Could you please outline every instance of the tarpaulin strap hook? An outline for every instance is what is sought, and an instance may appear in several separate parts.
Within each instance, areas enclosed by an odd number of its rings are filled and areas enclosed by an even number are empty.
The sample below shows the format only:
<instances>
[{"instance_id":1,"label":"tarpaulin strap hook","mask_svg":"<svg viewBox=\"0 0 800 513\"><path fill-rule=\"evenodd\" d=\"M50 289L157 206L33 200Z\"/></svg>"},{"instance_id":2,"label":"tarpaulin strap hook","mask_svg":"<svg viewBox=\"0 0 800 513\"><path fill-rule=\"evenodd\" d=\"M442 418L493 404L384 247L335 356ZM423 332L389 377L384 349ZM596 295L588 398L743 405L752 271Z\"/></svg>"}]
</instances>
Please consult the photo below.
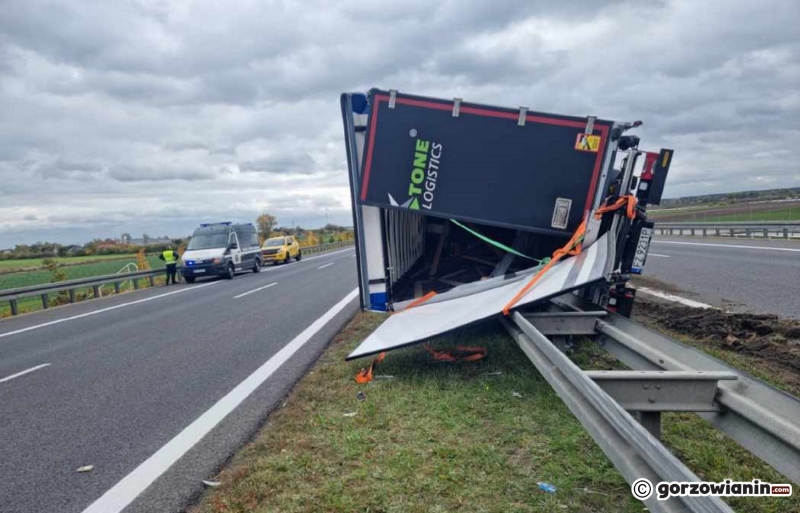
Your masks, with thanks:
<instances>
[{"instance_id":1,"label":"tarpaulin strap hook","mask_svg":"<svg viewBox=\"0 0 800 513\"><path fill-rule=\"evenodd\" d=\"M366 369L362 369L358 372L354 378L357 383L362 384L370 383L373 379L373 371L375 366L383 361L387 353L382 352L371 362L370 366Z\"/></svg>"},{"instance_id":2,"label":"tarpaulin strap hook","mask_svg":"<svg viewBox=\"0 0 800 513\"><path fill-rule=\"evenodd\" d=\"M457 345L450 349L444 350L439 350L433 349L427 342L422 345L431 355L435 361L441 361L453 362L464 361L477 361L486 357L488 353L487 348L476 346L463 346Z\"/></svg>"}]
</instances>

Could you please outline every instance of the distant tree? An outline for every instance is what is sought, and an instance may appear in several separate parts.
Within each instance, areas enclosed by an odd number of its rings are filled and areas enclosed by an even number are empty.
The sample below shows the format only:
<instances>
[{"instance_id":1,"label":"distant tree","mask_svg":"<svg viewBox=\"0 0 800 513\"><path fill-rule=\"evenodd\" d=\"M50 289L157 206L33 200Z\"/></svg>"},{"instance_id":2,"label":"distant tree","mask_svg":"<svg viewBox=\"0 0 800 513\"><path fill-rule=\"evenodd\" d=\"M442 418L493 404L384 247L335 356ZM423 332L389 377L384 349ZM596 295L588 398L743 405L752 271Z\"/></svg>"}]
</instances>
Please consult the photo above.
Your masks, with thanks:
<instances>
[{"instance_id":1,"label":"distant tree","mask_svg":"<svg viewBox=\"0 0 800 513\"><path fill-rule=\"evenodd\" d=\"M267 213L264 213L257 217L256 223L259 231L262 237L267 237L272 233L276 226L277 218L274 216Z\"/></svg>"},{"instance_id":2,"label":"distant tree","mask_svg":"<svg viewBox=\"0 0 800 513\"><path fill-rule=\"evenodd\" d=\"M151 238L147 233L144 233L142 236L143 242L145 245L148 244Z\"/></svg>"}]
</instances>

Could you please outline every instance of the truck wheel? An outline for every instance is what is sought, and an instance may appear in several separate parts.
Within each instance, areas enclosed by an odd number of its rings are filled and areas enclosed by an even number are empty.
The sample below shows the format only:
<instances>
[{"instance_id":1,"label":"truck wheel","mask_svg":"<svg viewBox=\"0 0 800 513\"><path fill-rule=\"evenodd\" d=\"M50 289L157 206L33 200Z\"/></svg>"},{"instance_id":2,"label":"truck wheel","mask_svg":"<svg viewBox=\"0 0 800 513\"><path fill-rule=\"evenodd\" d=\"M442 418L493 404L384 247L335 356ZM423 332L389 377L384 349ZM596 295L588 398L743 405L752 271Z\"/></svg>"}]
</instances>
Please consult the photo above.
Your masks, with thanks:
<instances>
[{"instance_id":1,"label":"truck wheel","mask_svg":"<svg viewBox=\"0 0 800 513\"><path fill-rule=\"evenodd\" d=\"M300 250L298 250L298 253L296 257L296 261L300 261L302 257L302 251Z\"/></svg>"},{"instance_id":2,"label":"truck wheel","mask_svg":"<svg viewBox=\"0 0 800 513\"><path fill-rule=\"evenodd\" d=\"M233 279L235 275L234 270L234 268L232 264L228 264L226 271L225 278L229 280Z\"/></svg>"},{"instance_id":3,"label":"truck wheel","mask_svg":"<svg viewBox=\"0 0 800 513\"><path fill-rule=\"evenodd\" d=\"M259 273L261 270L261 261L257 258L256 257L253 271L255 273Z\"/></svg>"},{"instance_id":4,"label":"truck wheel","mask_svg":"<svg viewBox=\"0 0 800 513\"><path fill-rule=\"evenodd\" d=\"M194 283L195 281L195 277L193 276L184 276L184 280L188 283Z\"/></svg>"}]
</instances>

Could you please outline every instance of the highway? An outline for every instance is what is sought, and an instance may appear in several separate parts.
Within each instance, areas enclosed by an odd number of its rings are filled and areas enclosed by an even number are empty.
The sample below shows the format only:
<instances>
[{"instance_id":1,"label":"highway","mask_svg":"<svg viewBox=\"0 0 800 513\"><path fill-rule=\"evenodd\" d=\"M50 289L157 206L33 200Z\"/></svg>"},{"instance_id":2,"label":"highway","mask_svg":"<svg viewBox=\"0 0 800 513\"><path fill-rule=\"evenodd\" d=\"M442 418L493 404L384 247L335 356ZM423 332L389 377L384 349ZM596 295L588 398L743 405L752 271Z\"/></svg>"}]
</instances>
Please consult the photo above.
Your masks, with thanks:
<instances>
[{"instance_id":1,"label":"highway","mask_svg":"<svg viewBox=\"0 0 800 513\"><path fill-rule=\"evenodd\" d=\"M237 448L248 441L272 409L321 352L327 342L357 310L355 251L349 249L237 276L234 280L210 279L188 284L157 288L71 305L0 321L0 512L56 512L113 513L127 507L126 512L179 511L203 490L202 480L210 480ZM94 465L90 472L76 472L79 467Z\"/></svg>"},{"instance_id":2,"label":"highway","mask_svg":"<svg viewBox=\"0 0 800 513\"><path fill-rule=\"evenodd\" d=\"M790 241L741 239L731 240L713 238L657 236L653 239L643 275L676 285L680 290L679 294L688 298L730 310L777 314L784 317L800 319L800 311L797 307L797 301L800 296L800 243Z\"/></svg>"}]
</instances>

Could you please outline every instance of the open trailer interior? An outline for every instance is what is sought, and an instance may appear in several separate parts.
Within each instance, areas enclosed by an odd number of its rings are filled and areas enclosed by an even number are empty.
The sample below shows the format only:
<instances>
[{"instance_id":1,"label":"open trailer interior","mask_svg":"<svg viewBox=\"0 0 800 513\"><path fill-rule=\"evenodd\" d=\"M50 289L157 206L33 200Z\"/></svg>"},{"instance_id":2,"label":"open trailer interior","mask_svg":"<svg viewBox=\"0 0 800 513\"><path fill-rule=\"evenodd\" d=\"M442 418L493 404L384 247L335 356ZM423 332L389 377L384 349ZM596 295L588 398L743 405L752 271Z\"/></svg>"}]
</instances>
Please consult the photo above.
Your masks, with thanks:
<instances>
[{"instance_id":1,"label":"open trailer interior","mask_svg":"<svg viewBox=\"0 0 800 513\"><path fill-rule=\"evenodd\" d=\"M576 117L466 103L459 99L442 100L373 89L368 94L343 94L342 102L356 240L362 308L377 311L398 311L427 297L456 290L483 290L498 282L539 270L556 250L569 241L577 229L589 223L580 241L587 247L602 234L611 231L614 261L630 260L638 239L648 235L646 217L635 222L608 218L596 221L589 215L611 198L636 193L642 210L646 203L657 204L668 171L671 149L639 159L638 137L622 135L640 123L621 123L589 116ZM466 285L487 282L483 288Z\"/></svg>"}]
</instances>

